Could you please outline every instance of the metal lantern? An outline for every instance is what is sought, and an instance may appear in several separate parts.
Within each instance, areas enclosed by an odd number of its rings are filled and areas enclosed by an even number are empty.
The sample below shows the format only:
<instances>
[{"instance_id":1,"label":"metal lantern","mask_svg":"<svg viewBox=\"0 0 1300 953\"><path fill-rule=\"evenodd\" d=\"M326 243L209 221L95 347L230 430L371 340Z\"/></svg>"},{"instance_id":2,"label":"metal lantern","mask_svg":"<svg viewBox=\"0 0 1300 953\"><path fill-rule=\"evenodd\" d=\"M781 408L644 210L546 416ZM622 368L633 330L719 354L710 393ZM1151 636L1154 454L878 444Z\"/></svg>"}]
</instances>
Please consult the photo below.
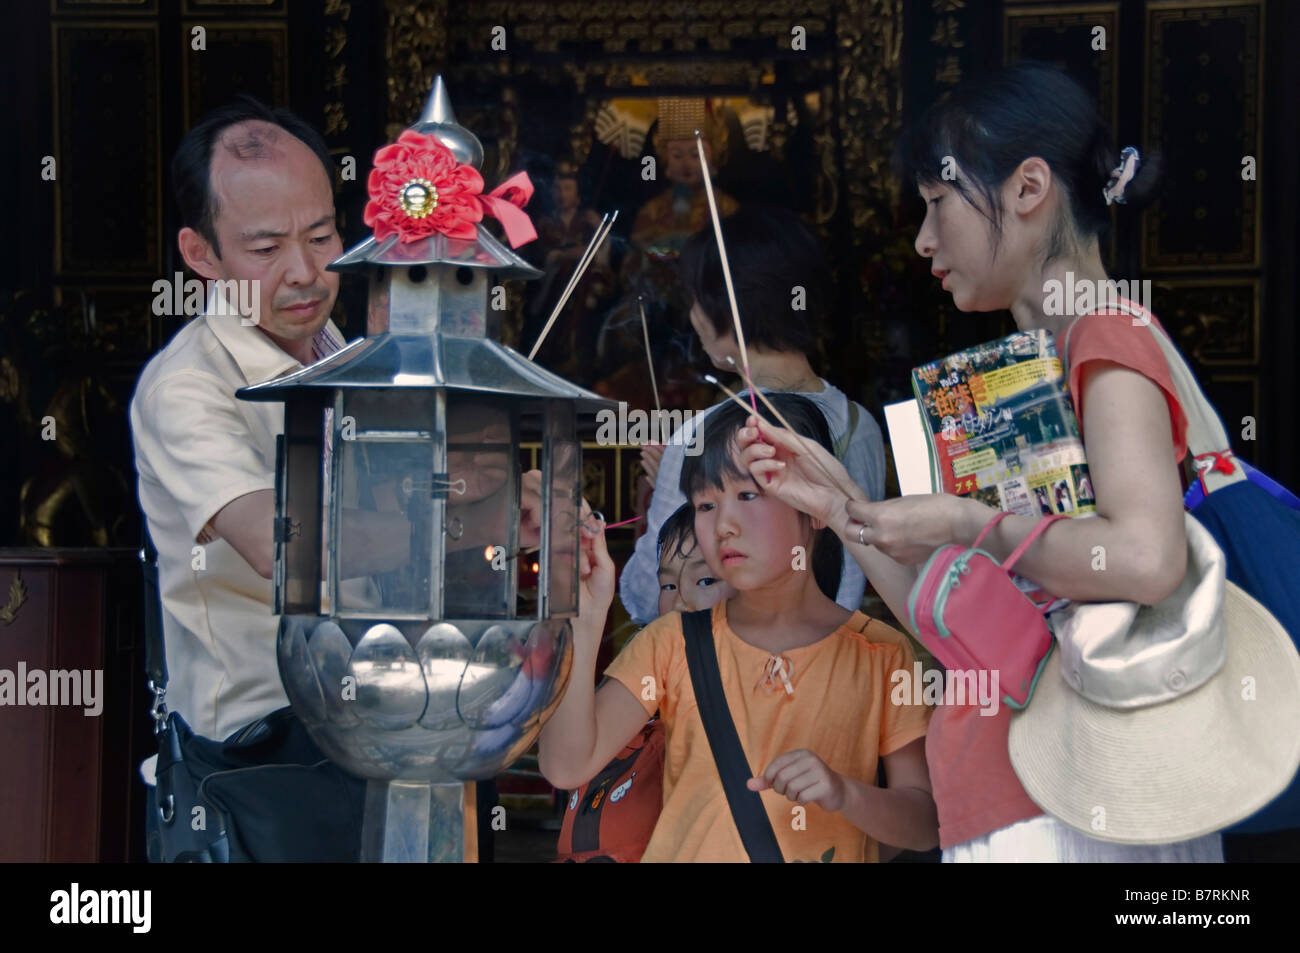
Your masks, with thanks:
<instances>
[{"instance_id":1,"label":"metal lantern","mask_svg":"<svg viewBox=\"0 0 1300 953\"><path fill-rule=\"evenodd\" d=\"M369 273L367 335L308 368L238 391L242 399L284 402L285 424L278 448L273 611L281 615L277 647L281 677L293 708L326 756L353 774L369 779L363 842L365 860L460 860L464 854L463 781L494 777L530 747L564 691L572 661L570 619L578 610L578 554L582 467L576 415L610 405L484 336L492 278L535 278L539 273L478 225L476 239L452 239L438 232L416 241L366 239L329 266ZM436 136L460 162L479 165L483 151L476 137L456 123L440 76L415 131ZM517 591L519 555L538 566L536 596ZM540 443L539 479L519 466L524 442ZM418 206L428 195L409 195Z\"/></svg>"}]
</instances>

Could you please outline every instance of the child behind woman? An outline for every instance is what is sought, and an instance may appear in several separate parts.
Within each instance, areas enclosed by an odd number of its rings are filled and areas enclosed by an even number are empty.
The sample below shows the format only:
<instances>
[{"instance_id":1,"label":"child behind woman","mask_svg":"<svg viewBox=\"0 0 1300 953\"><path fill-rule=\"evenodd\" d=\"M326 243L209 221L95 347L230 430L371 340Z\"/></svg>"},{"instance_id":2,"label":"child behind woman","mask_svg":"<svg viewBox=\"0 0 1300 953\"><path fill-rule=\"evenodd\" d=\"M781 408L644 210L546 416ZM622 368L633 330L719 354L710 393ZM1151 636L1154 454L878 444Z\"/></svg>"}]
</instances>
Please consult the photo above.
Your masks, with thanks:
<instances>
[{"instance_id":1,"label":"child behind woman","mask_svg":"<svg viewBox=\"0 0 1300 953\"><path fill-rule=\"evenodd\" d=\"M736 436L747 416L737 408L723 407L708 418L704 454L685 459L680 486L693 507L696 543L712 571L738 592L711 610L713 639L726 701L763 803L785 860L876 861L880 843L925 851L937 842L937 823L923 751L928 709L890 703L890 674L911 669L913 657L905 635L860 613L842 609L829 597L839 578L840 544L819 525L763 491L736 463ZM539 758L543 773L558 787L576 788L592 776L659 710L667 732L663 809L643 861L746 861L746 857L699 714L685 657L682 615L676 611L655 621L632 640L607 671L607 683L593 692L596 648L613 591L613 569L602 536L596 536L583 568L582 614L575 620L575 660L568 692L542 733ZM797 431L830 447L825 420L811 402L788 394L772 398ZM890 788L874 786L881 759Z\"/></svg>"}]
</instances>

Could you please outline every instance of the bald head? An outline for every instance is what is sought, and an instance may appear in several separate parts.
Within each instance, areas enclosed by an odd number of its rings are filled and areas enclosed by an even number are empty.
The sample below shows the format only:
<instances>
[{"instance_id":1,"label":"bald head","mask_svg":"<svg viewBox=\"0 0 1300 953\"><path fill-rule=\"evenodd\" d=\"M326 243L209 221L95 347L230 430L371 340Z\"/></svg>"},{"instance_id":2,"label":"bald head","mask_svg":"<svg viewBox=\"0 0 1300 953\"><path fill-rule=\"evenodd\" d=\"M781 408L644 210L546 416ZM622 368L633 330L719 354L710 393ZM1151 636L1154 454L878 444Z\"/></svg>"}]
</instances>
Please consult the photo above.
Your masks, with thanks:
<instances>
[{"instance_id":1,"label":"bald head","mask_svg":"<svg viewBox=\"0 0 1300 953\"><path fill-rule=\"evenodd\" d=\"M323 173L323 180L332 195L333 167L324 139L308 124L287 110L270 108L246 95L230 105L210 112L185 135L172 161L172 175L182 226L193 228L209 242L219 257L222 251L215 224L222 200L215 179L218 169L229 172L240 166L255 167L310 155L317 161L313 164L294 163L316 177Z\"/></svg>"}]
</instances>

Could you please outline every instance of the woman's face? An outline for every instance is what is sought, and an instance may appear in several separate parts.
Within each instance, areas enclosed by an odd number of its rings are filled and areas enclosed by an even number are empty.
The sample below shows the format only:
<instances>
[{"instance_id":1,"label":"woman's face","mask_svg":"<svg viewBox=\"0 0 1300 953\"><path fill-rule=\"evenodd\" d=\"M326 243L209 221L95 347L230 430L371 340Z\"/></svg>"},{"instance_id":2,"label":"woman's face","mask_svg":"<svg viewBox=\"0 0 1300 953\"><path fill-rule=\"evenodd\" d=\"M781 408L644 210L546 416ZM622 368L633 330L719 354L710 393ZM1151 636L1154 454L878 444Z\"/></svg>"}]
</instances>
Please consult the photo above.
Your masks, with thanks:
<instances>
[{"instance_id":1,"label":"woman's face","mask_svg":"<svg viewBox=\"0 0 1300 953\"><path fill-rule=\"evenodd\" d=\"M1004 196L1003 230L1000 239L987 218L949 184L919 185L920 196L926 201L926 215L916 238L915 247L920 256L931 259L932 272L952 295L955 306L962 311L990 311L1008 308L1015 299L1027 264L1020 252L1020 225Z\"/></svg>"}]
</instances>

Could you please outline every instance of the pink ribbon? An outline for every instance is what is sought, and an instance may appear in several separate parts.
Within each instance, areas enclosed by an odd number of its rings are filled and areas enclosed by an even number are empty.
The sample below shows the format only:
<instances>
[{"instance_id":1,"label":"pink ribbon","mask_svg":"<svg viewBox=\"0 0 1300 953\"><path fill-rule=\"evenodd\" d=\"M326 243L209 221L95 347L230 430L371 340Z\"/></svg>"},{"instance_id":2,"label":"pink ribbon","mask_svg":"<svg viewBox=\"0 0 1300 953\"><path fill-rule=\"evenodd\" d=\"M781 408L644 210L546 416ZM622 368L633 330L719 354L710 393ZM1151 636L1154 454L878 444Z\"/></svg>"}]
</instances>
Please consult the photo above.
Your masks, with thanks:
<instances>
[{"instance_id":1,"label":"pink ribbon","mask_svg":"<svg viewBox=\"0 0 1300 953\"><path fill-rule=\"evenodd\" d=\"M537 234L529 216L521 209L532 198L534 187L526 172L521 171L501 183L488 195L479 197L484 213L493 216L501 223L510 246L514 248L536 239Z\"/></svg>"}]
</instances>

